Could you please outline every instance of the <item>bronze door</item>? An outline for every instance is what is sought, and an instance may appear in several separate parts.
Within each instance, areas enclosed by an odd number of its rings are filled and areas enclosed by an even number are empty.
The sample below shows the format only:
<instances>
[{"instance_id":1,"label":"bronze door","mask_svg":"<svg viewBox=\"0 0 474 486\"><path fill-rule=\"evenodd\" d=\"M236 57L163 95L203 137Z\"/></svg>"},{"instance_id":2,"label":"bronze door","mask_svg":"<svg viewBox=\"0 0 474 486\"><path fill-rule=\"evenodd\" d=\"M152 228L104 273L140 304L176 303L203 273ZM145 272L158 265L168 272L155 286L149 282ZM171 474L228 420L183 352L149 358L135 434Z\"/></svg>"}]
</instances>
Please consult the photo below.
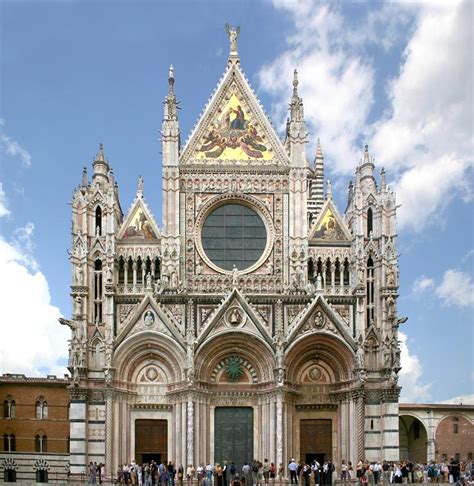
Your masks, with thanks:
<instances>
[{"instance_id":1,"label":"bronze door","mask_svg":"<svg viewBox=\"0 0 474 486\"><path fill-rule=\"evenodd\" d=\"M215 462L222 464L225 460L229 464L233 462L240 473L243 464L247 461L250 465L253 458L253 409L244 407L216 407L215 412Z\"/></svg>"},{"instance_id":2,"label":"bronze door","mask_svg":"<svg viewBox=\"0 0 474 486\"><path fill-rule=\"evenodd\" d=\"M329 419L309 419L300 421L300 443L301 459L310 462L314 459L316 459L320 462L331 458L332 454L332 421Z\"/></svg>"},{"instance_id":3,"label":"bronze door","mask_svg":"<svg viewBox=\"0 0 474 486\"><path fill-rule=\"evenodd\" d=\"M162 460L166 462L167 458L167 420L151 420L137 419L135 422L135 459L138 463L149 462L153 459L159 464Z\"/></svg>"}]
</instances>

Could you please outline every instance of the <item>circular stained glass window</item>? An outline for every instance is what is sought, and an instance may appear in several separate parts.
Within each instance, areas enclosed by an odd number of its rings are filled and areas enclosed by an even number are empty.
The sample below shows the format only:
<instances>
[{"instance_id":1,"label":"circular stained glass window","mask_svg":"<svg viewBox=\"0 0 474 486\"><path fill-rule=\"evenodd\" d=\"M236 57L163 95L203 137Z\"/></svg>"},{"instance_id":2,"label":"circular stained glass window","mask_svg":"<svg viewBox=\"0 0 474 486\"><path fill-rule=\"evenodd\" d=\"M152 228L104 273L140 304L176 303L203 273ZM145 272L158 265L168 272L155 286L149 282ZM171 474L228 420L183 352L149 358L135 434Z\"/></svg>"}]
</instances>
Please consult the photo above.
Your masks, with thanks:
<instances>
[{"instance_id":1,"label":"circular stained glass window","mask_svg":"<svg viewBox=\"0 0 474 486\"><path fill-rule=\"evenodd\" d=\"M228 203L218 207L209 213L203 224L201 235L201 241L203 249L210 261L219 268L230 271L235 267L241 271L250 267L258 261L264 252L267 241L267 232L263 221L256 211L245 205L236 203Z\"/></svg>"}]
</instances>

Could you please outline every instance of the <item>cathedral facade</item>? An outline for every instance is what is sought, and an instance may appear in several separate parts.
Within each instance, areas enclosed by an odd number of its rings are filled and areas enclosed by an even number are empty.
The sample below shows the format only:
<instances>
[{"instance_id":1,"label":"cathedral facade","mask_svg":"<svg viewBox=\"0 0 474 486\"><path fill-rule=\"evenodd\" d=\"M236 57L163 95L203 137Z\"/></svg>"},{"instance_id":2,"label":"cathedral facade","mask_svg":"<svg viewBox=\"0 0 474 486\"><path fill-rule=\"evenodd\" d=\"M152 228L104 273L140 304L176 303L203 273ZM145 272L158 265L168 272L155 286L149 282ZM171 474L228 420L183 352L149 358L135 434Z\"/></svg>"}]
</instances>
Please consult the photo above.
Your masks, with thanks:
<instances>
[{"instance_id":1,"label":"cathedral facade","mask_svg":"<svg viewBox=\"0 0 474 486\"><path fill-rule=\"evenodd\" d=\"M171 67L162 126L163 222L157 222L146 202L144 184L140 177L134 203L124 216L112 170L101 146L94 161L91 181L85 169L81 185L74 191L72 206L72 317L60 321L71 328L69 368L72 375L70 417L70 472L82 474L90 461L105 463L109 473L126 461L172 460L177 464L234 461L237 465L255 458L286 464L291 457L313 460L399 459L398 372L400 368L397 309L398 268L395 195L387 188L383 169L378 184L374 175L374 162L366 148L349 189L347 209L341 214L334 203L329 180L325 184L323 152L318 141L314 162L306 159L307 129L295 70L285 140L280 140L242 70L237 49L238 30L229 28L230 53L226 69L186 143L181 146L174 73Z\"/></svg>"}]
</instances>

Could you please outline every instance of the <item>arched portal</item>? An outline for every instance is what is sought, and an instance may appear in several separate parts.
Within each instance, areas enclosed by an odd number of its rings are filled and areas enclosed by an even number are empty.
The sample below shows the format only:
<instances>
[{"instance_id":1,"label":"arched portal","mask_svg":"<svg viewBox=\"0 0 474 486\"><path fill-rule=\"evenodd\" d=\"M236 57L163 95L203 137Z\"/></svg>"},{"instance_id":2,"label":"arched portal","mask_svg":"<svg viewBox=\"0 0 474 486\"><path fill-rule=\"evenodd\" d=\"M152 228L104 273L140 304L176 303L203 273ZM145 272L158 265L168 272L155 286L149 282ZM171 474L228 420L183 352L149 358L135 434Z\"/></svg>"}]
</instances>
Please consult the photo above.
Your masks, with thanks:
<instances>
[{"instance_id":1,"label":"arched portal","mask_svg":"<svg viewBox=\"0 0 474 486\"><path fill-rule=\"evenodd\" d=\"M339 461L343 458L350 457L348 445L353 441L354 427L348 426L347 422L352 406L348 401L338 405L333 399L332 394L340 389L343 389L352 377L351 371L354 367L354 354L347 344L333 335L323 332L303 333L287 350L285 362L287 373L287 379L297 394L293 409L288 410L288 423L293 425L288 433L288 454L307 462L317 460L321 463L329 459Z\"/></svg>"},{"instance_id":2,"label":"arched portal","mask_svg":"<svg viewBox=\"0 0 474 486\"><path fill-rule=\"evenodd\" d=\"M423 463L427 462L427 448L428 438L427 431L424 425L417 417L409 415L400 415L399 420L399 440L400 460L410 460Z\"/></svg>"}]
</instances>

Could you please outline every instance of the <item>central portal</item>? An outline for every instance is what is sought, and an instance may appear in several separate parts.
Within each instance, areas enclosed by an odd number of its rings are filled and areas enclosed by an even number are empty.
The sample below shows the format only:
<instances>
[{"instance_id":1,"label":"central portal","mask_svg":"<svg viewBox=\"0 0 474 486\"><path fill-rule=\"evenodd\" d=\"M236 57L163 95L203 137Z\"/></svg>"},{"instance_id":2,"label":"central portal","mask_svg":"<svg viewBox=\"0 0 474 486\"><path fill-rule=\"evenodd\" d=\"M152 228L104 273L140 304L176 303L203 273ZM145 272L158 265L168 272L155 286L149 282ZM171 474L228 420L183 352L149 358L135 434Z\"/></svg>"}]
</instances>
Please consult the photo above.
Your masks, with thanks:
<instances>
[{"instance_id":1,"label":"central portal","mask_svg":"<svg viewBox=\"0 0 474 486\"><path fill-rule=\"evenodd\" d=\"M301 459L305 461L309 464L315 459L321 464L326 460L331 459L332 445L332 421L329 419L312 419L308 420L301 420L300 425L300 443Z\"/></svg>"},{"instance_id":2,"label":"central portal","mask_svg":"<svg viewBox=\"0 0 474 486\"><path fill-rule=\"evenodd\" d=\"M167 420L144 420L140 419L135 421L135 458L137 462L141 464L146 462L148 463L154 460L159 464L163 460L166 464L167 456L167 427L168 429Z\"/></svg>"},{"instance_id":3,"label":"central portal","mask_svg":"<svg viewBox=\"0 0 474 486\"><path fill-rule=\"evenodd\" d=\"M242 466L246 461L249 465L253 459L253 409L250 407L217 407L215 410L215 455L214 462L222 464L225 460L229 464L233 461L239 473Z\"/></svg>"}]
</instances>

